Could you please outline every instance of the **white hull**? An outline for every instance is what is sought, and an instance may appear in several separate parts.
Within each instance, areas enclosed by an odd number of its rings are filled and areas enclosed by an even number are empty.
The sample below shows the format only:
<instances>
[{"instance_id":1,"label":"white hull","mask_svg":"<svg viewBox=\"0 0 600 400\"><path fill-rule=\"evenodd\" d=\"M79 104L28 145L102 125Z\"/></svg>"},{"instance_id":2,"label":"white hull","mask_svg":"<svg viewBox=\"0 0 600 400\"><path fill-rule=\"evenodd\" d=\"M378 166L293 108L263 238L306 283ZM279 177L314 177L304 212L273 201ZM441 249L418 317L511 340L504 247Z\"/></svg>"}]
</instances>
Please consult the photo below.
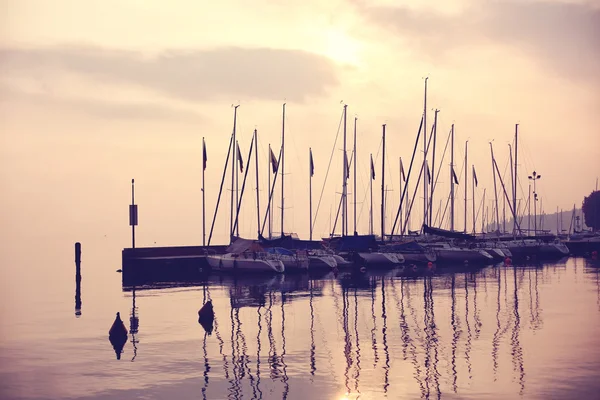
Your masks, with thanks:
<instances>
[{"instance_id":1,"label":"white hull","mask_svg":"<svg viewBox=\"0 0 600 400\"><path fill-rule=\"evenodd\" d=\"M404 258L401 254L397 253L380 253L376 252L374 253L358 253L359 257L366 263L364 264L373 265L373 264L380 265L395 265L400 264L404 262Z\"/></svg>"},{"instance_id":2,"label":"white hull","mask_svg":"<svg viewBox=\"0 0 600 400\"><path fill-rule=\"evenodd\" d=\"M229 253L221 255L207 255L207 261L214 270L248 272L276 272L281 273L285 271L285 267L282 261L267 257L262 253L257 254L256 258L254 258L254 254L246 254L248 253L236 254Z\"/></svg>"},{"instance_id":3,"label":"white hull","mask_svg":"<svg viewBox=\"0 0 600 400\"><path fill-rule=\"evenodd\" d=\"M443 263L493 263L493 258L487 251L479 249L467 249L446 245L433 247L436 254L438 262Z\"/></svg>"},{"instance_id":4,"label":"white hull","mask_svg":"<svg viewBox=\"0 0 600 400\"><path fill-rule=\"evenodd\" d=\"M298 272L307 271L309 267L309 259L306 257L279 255L279 260L283 263L286 272Z\"/></svg>"},{"instance_id":5,"label":"white hull","mask_svg":"<svg viewBox=\"0 0 600 400\"><path fill-rule=\"evenodd\" d=\"M327 268L332 269L337 267L337 263L336 259L332 256L319 256L315 255L313 256L309 256L309 262L310 260L309 267L311 269L316 269Z\"/></svg>"},{"instance_id":6,"label":"white hull","mask_svg":"<svg viewBox=\"0 0 600 400\"><path fill-rule=\"evenodd\" d=\"M343 265L353 264L349 261L348 261L342 257L338 255L332 255L332 256L336 262L336 263L338 266Z\"/></svg>"}]
</instances>

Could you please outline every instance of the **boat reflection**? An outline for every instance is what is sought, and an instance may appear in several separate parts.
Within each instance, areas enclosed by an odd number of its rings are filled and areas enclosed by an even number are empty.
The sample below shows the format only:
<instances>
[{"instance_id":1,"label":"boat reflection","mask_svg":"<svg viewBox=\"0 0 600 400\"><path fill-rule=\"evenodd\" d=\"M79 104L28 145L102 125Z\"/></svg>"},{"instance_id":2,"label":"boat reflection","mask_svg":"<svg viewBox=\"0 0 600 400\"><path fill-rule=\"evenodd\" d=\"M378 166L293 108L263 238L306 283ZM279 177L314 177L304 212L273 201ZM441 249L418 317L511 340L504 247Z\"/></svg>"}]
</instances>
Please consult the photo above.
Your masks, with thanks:
<instances>
[{"instance_id":1,"label":"boat reflection","mask_svg":"<svg viewBox=\"0 0 600 400\"><path fill-rule=\"evenodd\" d=\"M203 282L170 283L167 287L198 286L203 305L213 304L211 293L216 287L221 297L214 309L213 340L206 329L202 338L202 398L211 398L211 383L225 380L228 398L287 397L302 390L295 377L305 372L315 384L317 376L327 376L337 382L349 398L363 396L377 388L377 396L396 396L399 385L407 385L392 378L401 374L412 377L412 383L424 398L441 398L444 393L459 395L466 382L482 379L482 362L487 362L496 382L503 360L510 357L518 394L526 394L526 364L522 346L523 329L538 330L543 328L542 301L538 287L545 271L537 265L503 265L474 269L462 265L455 268L413 270L409 268L384 271L353 271L336 275L329 273L317 278L306 275L240 276L209 277ZM148 285L141 288L133 287L130 326L135 360L139 321L135 298L136 291L153 289ZM483 338L490 338L491 351L478 343ZM596 277L600 302L600 268L595 268Z\"/></svg>"}]
</instances>

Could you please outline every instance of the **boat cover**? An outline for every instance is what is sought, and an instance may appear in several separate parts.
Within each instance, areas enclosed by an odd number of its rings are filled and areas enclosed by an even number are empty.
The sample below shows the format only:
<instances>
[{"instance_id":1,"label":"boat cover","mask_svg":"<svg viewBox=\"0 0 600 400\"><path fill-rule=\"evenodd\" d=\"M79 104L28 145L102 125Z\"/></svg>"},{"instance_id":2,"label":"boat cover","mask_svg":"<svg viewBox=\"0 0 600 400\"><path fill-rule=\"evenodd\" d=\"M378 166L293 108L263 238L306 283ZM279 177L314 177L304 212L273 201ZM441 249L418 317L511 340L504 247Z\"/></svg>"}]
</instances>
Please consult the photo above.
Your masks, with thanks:
<instances>
[{"instance_id":1,"label":"boat cover","mask_svg":"<svg viewBox=\"0 0 600 400\"><path fill-rule=\"evenodd\" d=\"M237 238L234 242L227 247L226 252L229 253L239 254L248 251L264 251L263 247L257 242L253 240L245 239L241 238Z\"/></svg>"},{"instance_id":2,"label":"boat cover","mask_svg":"<svg viewBox=\"0 0 600 400\"><path fill-rule=\"evenodd\" d=\"M414 253L421 253L425 251L425 248L419 244L415 241L410 241L402 243L394 243L386 245L379 250L384 250L394 252L398 252L403 253L401 252Z\"/></svg>"},{"instance_id":3,"label":"boat cover","mask_svg":"<svg viewBox=\"0 0 600 400\"><path fill-rule=\"evenodd\" d=\"M320 241L301 240L294 237L290 235L284 235L278 238L272 239L267 239L263 237L260 237L259 241L263 246L268 247L280 247L288 249L304 250L313 249L322 249L322 242Z\"/></svg>"},{"instance_id":4,"label":"boat cover","mask_svg":"<svg viewBox=\"0 0 600 400\"><path fill-rule=\"evenodd\" d=\"M280 247L273 247L269 248L265 248L266 252L273 254L277 254L284 255L292 256L296 255L290 250Z\"/></svg>"},{"instance_id":5,"label":"boat cover","mask_svg":"<svg viewBox=\"0 0 600 400\"><path fill-rule=\"evenodd\" d=\"M468 234L446 230L438 228L434 228L424 224L423 229L424 233L445 237L466 240L475 240L475 236Z\"/></svg>"},{"instance_id":6,"label":"boat cover","mask_svg":"<svg viewBox=\"0 0 600 400\"><path fill-rule=\"evenodd\" d=\"M376 250L378 246L374 235L355 235L349 236L335 237L327 240L332 248L338 251L345 251L366 252Z\"/></svg>"}]
</instances>

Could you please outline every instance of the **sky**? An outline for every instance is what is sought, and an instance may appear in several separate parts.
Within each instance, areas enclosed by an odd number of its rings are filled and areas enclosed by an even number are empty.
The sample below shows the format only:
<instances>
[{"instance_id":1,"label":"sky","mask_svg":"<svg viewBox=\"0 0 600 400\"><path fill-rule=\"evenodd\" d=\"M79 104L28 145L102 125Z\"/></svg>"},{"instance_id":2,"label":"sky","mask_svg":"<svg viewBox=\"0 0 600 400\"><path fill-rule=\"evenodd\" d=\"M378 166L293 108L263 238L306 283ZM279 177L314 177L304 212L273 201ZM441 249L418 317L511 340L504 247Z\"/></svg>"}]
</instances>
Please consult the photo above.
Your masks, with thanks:
<instances>
[{"instance_id":1,"label":"sky","mask_svg":"<svg viewBox=\"0 0 600 400\"><path fill-rule=\"evenodd\" d=\"M0 239L63 237L115 237L127 248L129 237L127 206L131 201L131 178L136 179L136 202L139 206L138 245L201 244L202 238L202 137L206 140L208 160L205 178L207 238L215 206L233 122L233 105L238 105L237 135L245 162L254 128L258 133L261 222L265 216L268 144L277 152L281 143L282 105L286 103L285 209L284 230L308 238L308 151L312 147L315 169L313 180L314 237L326 236L335 217L342 182L342 134L340 127L343 104L347 104L348 147L351 151L354 121L357 117L357 189L353 188L353 169L349 182L350 232L354 192L357 196L358 232L368 232L369 196L369 154L373 154L377 171L373 187L374 226L379 233L381 190L381 130L386 123L386 229L390 230L399 199L399 156L407 172L423 109L424 77L428 77L427 116L428 135L438 108L436 171L452 124L455 128L455 168L459 178L455 225L462 230L464 210L463 146L468 139L468 226L472 226L470 172L474 165L479 183L474 194L478 211L486 188L486 207L493 207L493 182L490 141L505 183L510 186L508 145L513 140L515 124L519 124L519 198L524 205L528 198L527 176L535 170L542 175L537 188L544 212L570 209L593 190L600 172L600 6L592 1L423 1L308 0L304 2L238 1L74 0L0 0L0 183L3 189L0 205L3 229ZM240 235L255 238L257 231L255 165L251 166L241 208ZM230 179L228 175L211 243L228 241ZM445 154L433 203L435 220L443 214L449 190L449 154ZM417 192L410 228L417 229L423 213L422 192ZM274 230L280 232L280 182L274 196ZM412 190L422 161L421 142L409 184Z\"/></svg>"}]
</instances>

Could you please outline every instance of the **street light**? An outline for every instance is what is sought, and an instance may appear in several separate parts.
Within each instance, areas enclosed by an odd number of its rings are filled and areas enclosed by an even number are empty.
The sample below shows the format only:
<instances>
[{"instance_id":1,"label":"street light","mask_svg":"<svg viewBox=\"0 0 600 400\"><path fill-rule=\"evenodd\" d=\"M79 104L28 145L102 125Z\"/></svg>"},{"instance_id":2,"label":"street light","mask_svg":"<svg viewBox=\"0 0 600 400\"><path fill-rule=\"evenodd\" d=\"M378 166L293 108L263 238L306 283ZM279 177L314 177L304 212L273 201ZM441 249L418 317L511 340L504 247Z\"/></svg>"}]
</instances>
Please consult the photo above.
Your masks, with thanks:
<instances>
[{"instance_id":1,"label":"street light","mask_svg":"<svg viewBox=\"0 0 600 400\"><path fill-rule=\"evenodd\" d=\"M538 175L535 170L534 172L533 170L532 176L528 176L528 179L533 180L534 190L534 233L536 237L537 235L537 204L538 198L536 190L536 181L540 179L542 175Z\"/></svg>"}]
</instances>

